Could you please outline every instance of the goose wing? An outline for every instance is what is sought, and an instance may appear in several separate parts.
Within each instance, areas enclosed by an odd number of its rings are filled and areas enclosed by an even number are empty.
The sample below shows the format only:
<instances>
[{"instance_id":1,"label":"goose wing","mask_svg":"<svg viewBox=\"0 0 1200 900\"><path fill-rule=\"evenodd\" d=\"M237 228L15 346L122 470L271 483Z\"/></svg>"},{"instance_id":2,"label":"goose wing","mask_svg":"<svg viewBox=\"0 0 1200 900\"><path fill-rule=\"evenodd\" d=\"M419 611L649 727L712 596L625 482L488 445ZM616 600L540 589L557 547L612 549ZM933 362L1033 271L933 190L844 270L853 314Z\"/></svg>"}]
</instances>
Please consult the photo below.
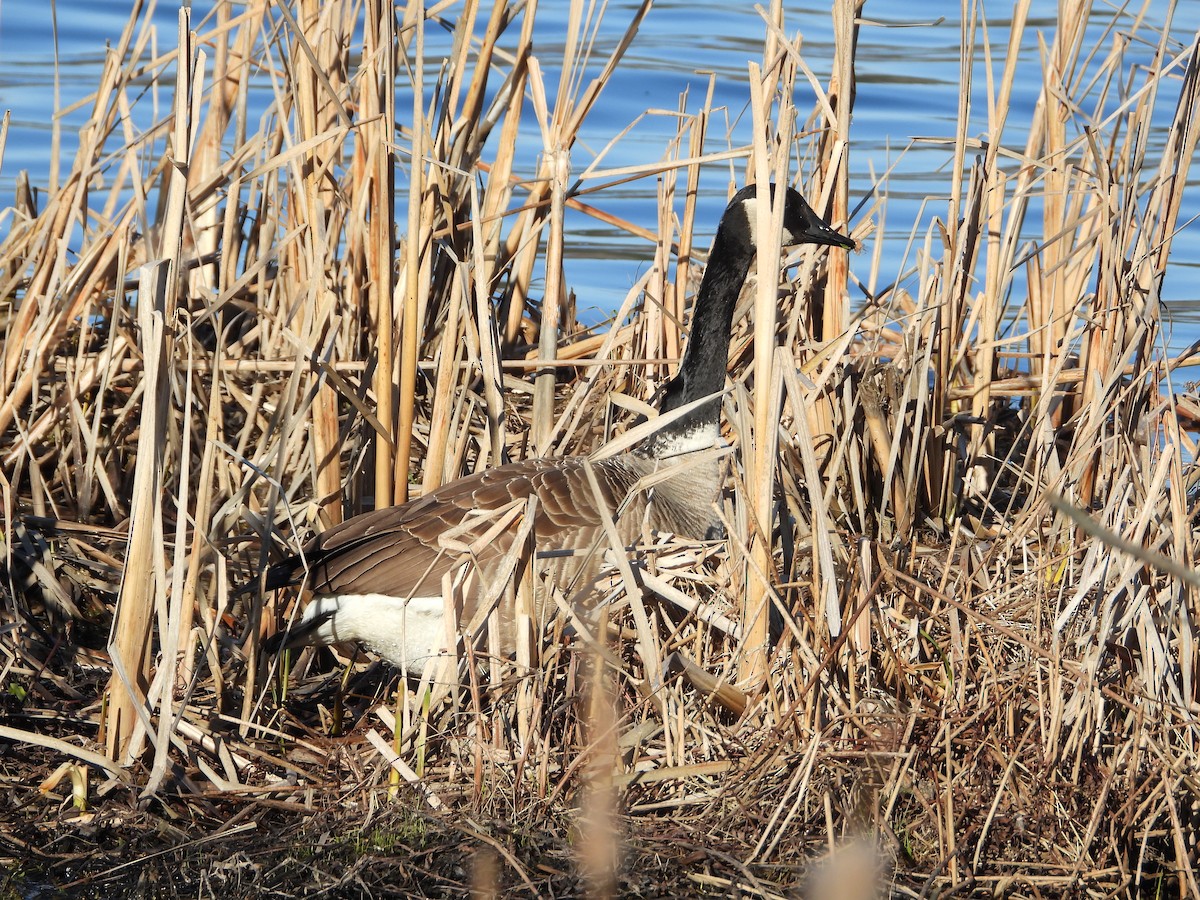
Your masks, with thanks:
<instances>
[{"instance_id":1,"label":"goose wing","mask_svg":"<svg viewBox=\"0 0 1200 900\"><path fill-rule=\"evenodd\" d=\"M535 538L540 549L588 549L603 522L581 457L517 461L456 480L415 501L356 516L314 537L300 554L272 567L267 576L267 590L300 583L307 575L309 588L318 594L381 594L404 597L440 593L442 577L471 557L483 568L510 550L517 523L530 496L537 496ZM635 480L631 473L607 460L593 464L606 504L614 511Z\"/></svg>"}]
</instances>

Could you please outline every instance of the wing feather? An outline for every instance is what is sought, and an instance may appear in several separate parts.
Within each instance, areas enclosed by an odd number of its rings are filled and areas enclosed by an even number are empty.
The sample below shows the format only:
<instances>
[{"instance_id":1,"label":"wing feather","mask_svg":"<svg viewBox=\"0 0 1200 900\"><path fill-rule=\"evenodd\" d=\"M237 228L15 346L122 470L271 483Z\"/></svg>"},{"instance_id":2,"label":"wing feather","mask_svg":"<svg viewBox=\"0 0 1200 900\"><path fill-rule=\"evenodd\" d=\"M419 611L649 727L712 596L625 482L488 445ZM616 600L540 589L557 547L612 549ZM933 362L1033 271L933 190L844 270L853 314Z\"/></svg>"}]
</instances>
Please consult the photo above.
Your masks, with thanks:
<instances>
[{"instance_id":1,"label":"wing feather","mask_svg":"<svg viewBox=\"0 0 1200 900\"><path fill-rule=\"evenodd\" d=\"M441 577L461 564L468 555L464 548L470 546L477 564L484 566L508 552L515 528L494 529L499 518L534 495L538 498L535 527L536 543L546 549L581 547L595 538L602 521L580 457L520 461L459 479L413 502L357 516L314 537L300 554L272 567L266 583L269 589L300 583L308 572L308 586L317 594L386 594L400 597L440 591ZM593 463L606 501L613 512L638 478L619 458Z\"/></svg>"}]
</instances>

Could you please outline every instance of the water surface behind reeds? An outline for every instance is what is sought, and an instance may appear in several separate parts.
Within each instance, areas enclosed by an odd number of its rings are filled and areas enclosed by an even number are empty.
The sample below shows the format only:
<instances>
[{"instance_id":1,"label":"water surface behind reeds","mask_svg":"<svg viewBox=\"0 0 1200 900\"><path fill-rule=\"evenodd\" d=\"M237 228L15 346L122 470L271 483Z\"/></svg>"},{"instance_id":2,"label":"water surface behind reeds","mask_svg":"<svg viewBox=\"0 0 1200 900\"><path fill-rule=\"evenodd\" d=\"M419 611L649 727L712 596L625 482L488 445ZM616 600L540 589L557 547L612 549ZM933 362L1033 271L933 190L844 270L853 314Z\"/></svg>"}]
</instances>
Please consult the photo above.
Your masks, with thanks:
<instances>
[{"instance_id":1,"label":"water surface behind reeds","mask_svg":"<svg viewBox=\"0 0 1200 900\"><path fill-rule=\"evenodd\" d=\"M858 83L850 164L852 205L868 210L873 190L885 191L888 199L880 272L889 279L915 281L909 237L924 233L932 217L945 215L960 81L961 18L959 4L939 3L918 18L907 3L867 2L855 61ZM751 4L733 5L715 0L665 0L654 5L631 48L584 127L571 159L575 173L583 172L603 151L603 170L658 162L675 133L681 93L689 91L685 109L694 111L702 105L713 72L714 106L724 108L710 132L706 150L749 143L750 115L746 104L747 60L760 56L764 23ZM9 3L0 10L0 108L13 111L0 174L0 209L11 204L18 173L27 169L34 189L44 189L53 179L51 109L62 109L61 160L72 158L76 130L85 120L90 106L79 102L94 92L106 44L119 36L129 13L127 4L63 0L57 3L57 49L49 4ZM581 320L599 320L615 310L652 255L651 247L625 232L575 212L568 213L565 268L569 287L577 292ZM1200 228L1189 221L1200 213L1199 191L1187 191L1164 286L1172 349L1180 350L1200 338ZM1022 44L1005 143L1021 145L1043 80L1038 34L1052 31L1057 10L1054 0L1035 0ZM831 19L825 4L789 5L788 22L803 32L804 61L820 80L827 80L833 55ZM657 204L653 178L642 178L605 194L606 210L643 227L654 228ZM561 54L567 4L544 4L538 11L536 52L552 67ZM726 198L732 170L710 165L701 176L699 222L715 222ZM1132 13L1114 30L1111 10L1099 7L1083 43L1094 51L1082 79L1100 64L1121 27L1133 27ZM637 3L613 2L595 40L604 54L615 44ZM1181 3L1174 10L1170 33L1178 49L1200 28L1200 3ZM989 5L988 34L999 71L1008 36L1008 9ZM176 6L162 3L155 12L161 52L175 46ZM974 132L986 133L986 80L981 59L976 61ZM539 149L532 126L521 139L531 144L518 155L518 175L532 176ZM449 35L430 28L427 53L431 70L449 47ZM1142 4L1147 23L1160 28L1172 4L1157 0ZM1154 118L1166 128L1176 99L1168 90L1159 97ZM1128 52L1149 62L1154 51L1140 31ZM198 31L212 3L196 2L192 21ZM1152 160L1161 145L1161 131L1148 135ZM401 78L397 105L407 109L406 80ZM406 168L397 172L397 190L403 193ZM1100 119L1096 109L1083 109L1079 116ZM811 105L812 95L795 98L801 108ZM262 98L269 98L269 85L264 75Z\"/></svg>"}]
</instances>

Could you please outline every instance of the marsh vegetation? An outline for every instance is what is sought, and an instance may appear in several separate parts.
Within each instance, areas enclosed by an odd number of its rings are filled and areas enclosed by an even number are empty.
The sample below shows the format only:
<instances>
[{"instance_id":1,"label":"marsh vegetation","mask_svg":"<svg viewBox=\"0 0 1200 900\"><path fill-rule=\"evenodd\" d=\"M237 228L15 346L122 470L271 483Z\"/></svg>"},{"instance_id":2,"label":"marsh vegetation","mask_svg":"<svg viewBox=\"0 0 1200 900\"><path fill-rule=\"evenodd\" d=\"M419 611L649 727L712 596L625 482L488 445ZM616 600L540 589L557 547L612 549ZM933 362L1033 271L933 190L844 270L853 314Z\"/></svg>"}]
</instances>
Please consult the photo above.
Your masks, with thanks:
<instances>
[{"instance_id":1,"label":"marsh vegetation","mask_svg":"<svg viewBox=\"0 0 1200 900\"><path fill-rule=\"evenodd\" d=\"M106 896L821 894L822 866L877 867L865 888L911 896L1197 896L1196 827L1199 819L1195 441L1200 406L1176 379L1158 299L1196 146L1200 56L1138 20L1078 0L1042 31L1044 89L1019 147L1006 142L1016 54L965 4L964 79L985 63L987 86L964 84L947 203L927 232L912 231L905 272L883 271L877 232L888 219L888 180L867 197L850 197L847 166L854 147L856 4L835 0L832 80L810 79L794 28L775 3L765 12L761 57L749 62L753 141L731 147L712 126L717 110L678 98L677 136L644 166L611 168L572 151L628 43L599 54L591 4L573 3L561 60L539 56L537 2L222 4L193 22L185 13L177 49L159 53L140 14L109 53L74 157L61 159L54 190L19 191L0 247L0 582L4 890L21 896L41 886ZM794 184L864 250L795 253L782 281L747 286L736 318L723 432L730 446L722 543L647 534L633 567L622 567L574 615L561 614L509 659L459 644L460 687L407 678L351 647L270 658L259 647L292 613L295 595L236 594L313 531L508 459L587 452L620 441L673 372L707 246L693 239L701 168L728 171L731 191L750 181ZM579 321L574 287L562 279L565 210L581 212L645 240L649 259L621 306L603 323ZM659 199L654 227L634 225L606 210L606 195L636 178ZM426 59L424 36L431 28L453 34L445 59ZM1030 23L1020 0L1003 32L1018 44ZM1082 39L1088 17L1113 17L1100 46ZM153 126L135 129L129 110L157 104ZM758 272L779 272L778 248L760 248ZM1154 47L1154 65L1131 64L1131 43ZM1152 157L1151 119L1174 109ZM514 559L514 592L537 560ZM983 92L987 132L968 128Z\"/></svg>"}]
</instances>

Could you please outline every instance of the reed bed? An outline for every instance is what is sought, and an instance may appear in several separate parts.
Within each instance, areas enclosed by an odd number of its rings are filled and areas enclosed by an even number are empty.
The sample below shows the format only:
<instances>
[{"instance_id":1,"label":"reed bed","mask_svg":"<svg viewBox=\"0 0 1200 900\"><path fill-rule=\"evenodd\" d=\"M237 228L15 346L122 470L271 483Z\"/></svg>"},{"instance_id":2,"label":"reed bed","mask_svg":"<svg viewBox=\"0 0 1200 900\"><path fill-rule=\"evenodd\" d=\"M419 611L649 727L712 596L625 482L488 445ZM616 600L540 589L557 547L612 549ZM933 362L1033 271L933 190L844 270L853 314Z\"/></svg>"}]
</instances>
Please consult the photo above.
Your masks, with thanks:
<instances>
[{"instance_id":1,"label":"reed bed","mask_svg":"<svg viewBox=\"0 0 1200 900\"><path fill-rule=\"evenodd\" d=\"M742 298L726 402L728 542L692 544L650 534L633 562L584 605L563 597L562 614L512 661L460 646L457 689L432 674L410 682L352 647L267 658L259 645L293 613L298 597L237 593L311 531L506 459L544 453L612 452L681 354L691 290L703 261L703 241L693 238L699 172L728 170L730 182L791 182L870 250L886 217L889 184L882 176L869 197L850 197L857 20L850 0L833 5L837 41L832 81L814 80L778 2L765 12L762 59L749 61L752 143L715 146L711 94L700 106L680 97L677 138L638 170L604 169L603 157L586 165L572 147L650 4L638 8L610 54L592 42L593 6L574 2L560 59L535 53L538 3L219 3L201 22L181 11L178 48L157 57L144 10L135 13L89 101L92 115L40 206L22 192L0 249L0 585L5 897L52 884L61 890L155 895L1197 896L1196 826L1200 822L1194 399L1165 350L1159 296L1198 134L1199 55L1133 18L1116 17L1096 47L1082 41L1088 17L1116 15L1084 0L1062 2L1056 27L1042 31L1043 89L1022 147L1006 142L1016 59L973 2L963 2L963 88L946 196L934 225L913 231L904 272L881 272L879 255L804 250L781 282L761 276ZM608 324L586 328L562 273L566 211L570 207L644 239L652 261ZM606 194L632 177L658 192L658 221L651 229L624 222L606 210ZM1009 33L1015 48L1030 27L1028 0L1017 0ZM435 60L425 48L433 28L453 34L451 53ZM1154 110L1176 108L1151 154ZM1153 65L1133 65L1132 42L1155 46ZM759 273L777 272L779 248L762 247ZM973 134L973 103L986 105L986 133Z\"/></svg>"}]
</instances>

